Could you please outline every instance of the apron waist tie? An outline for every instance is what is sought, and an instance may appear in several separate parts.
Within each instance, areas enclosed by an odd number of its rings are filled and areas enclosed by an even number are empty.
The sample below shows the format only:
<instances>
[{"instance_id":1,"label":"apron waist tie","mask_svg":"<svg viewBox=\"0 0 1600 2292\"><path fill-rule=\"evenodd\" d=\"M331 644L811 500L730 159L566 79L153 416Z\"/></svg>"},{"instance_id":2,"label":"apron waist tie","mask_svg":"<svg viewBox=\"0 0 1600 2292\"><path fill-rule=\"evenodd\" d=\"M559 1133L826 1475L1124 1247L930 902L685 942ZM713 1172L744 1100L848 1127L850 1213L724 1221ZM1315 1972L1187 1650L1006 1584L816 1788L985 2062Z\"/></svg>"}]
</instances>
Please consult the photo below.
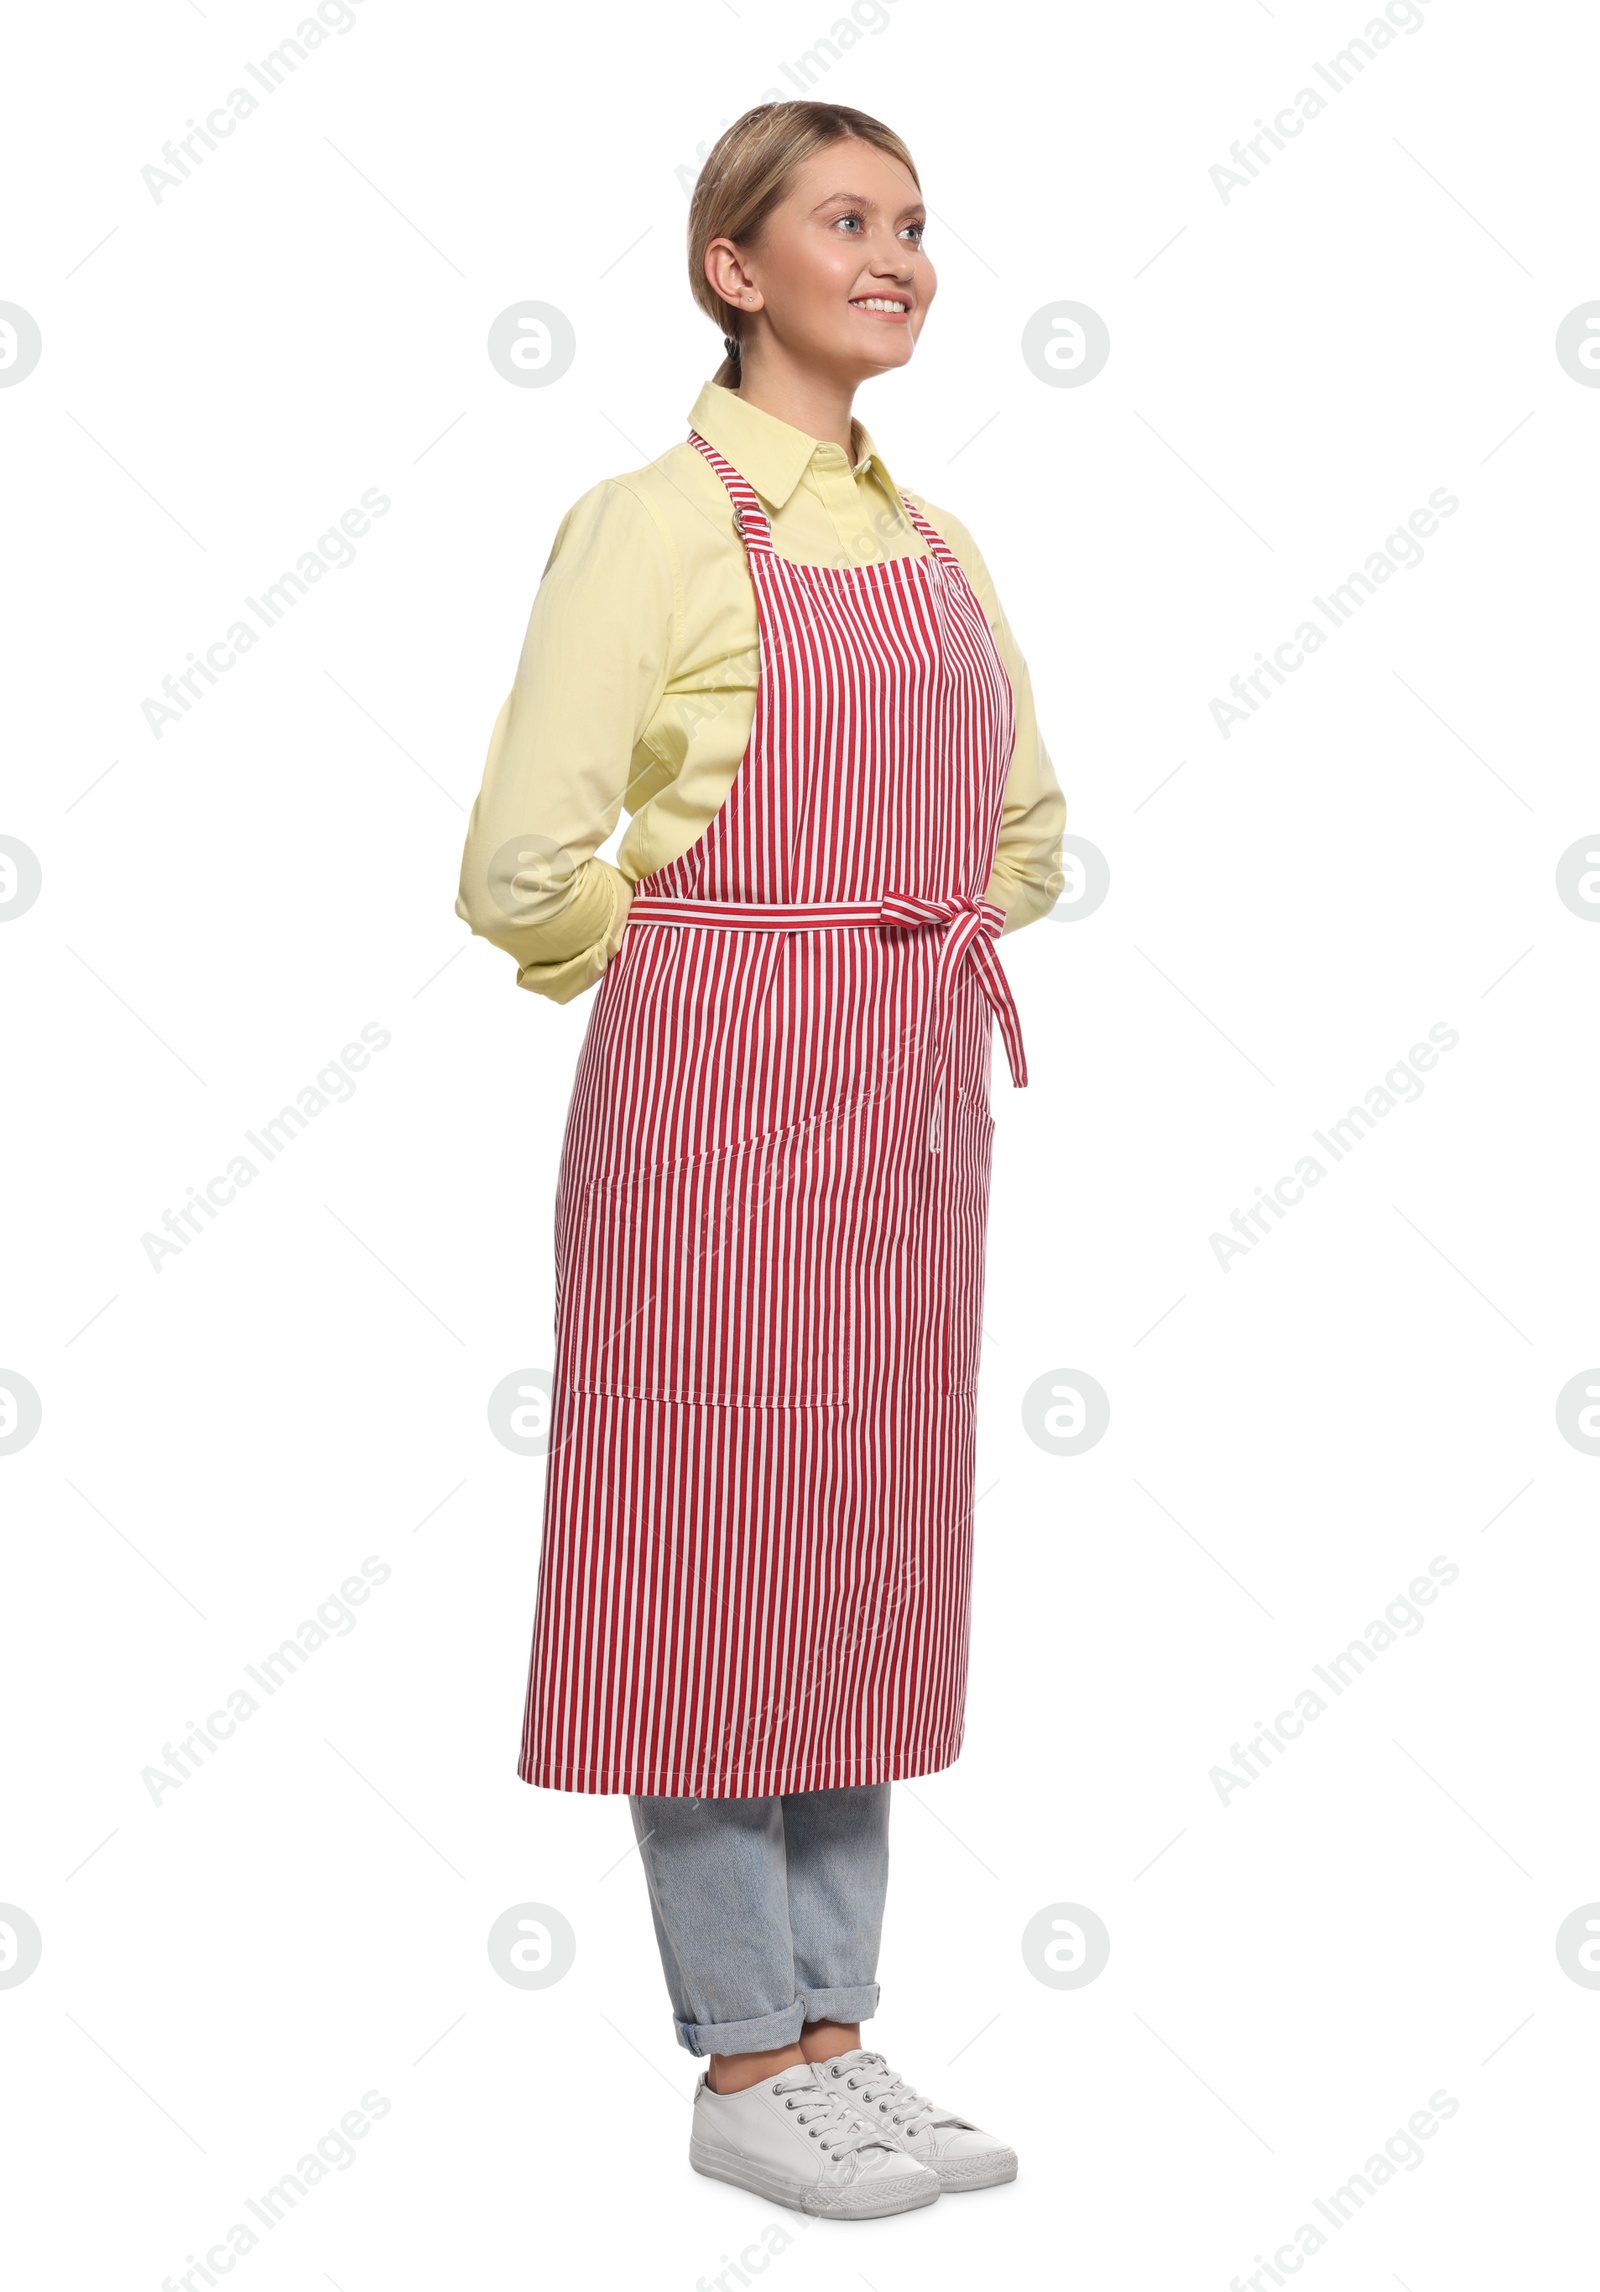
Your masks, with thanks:
<instances>
[{"instance_id":1,"label":"apron waist tie","mask_svg":"<svg viewBox=\"0 0 1600 2292\"><path fill-rule=\"evenodd\" d=\"M742 902L634 894L627 923L663 923L717 928L782 930L860 926L919 929L937 927L944 931L937 960L937 1003L928 1142L929 1152L941 1151L943 1098L949 1065L954 990L967 966L1000 1025L1014 1086L1025 1087L1028 1079L1019 1016L995 943L1004 928L1005 911L992 901L960 895L944 899L927 899L911 893L890 892L875 901Z\"/></svg>"},{"instance_id":2,"label":"apron waist tie","mask_svg":"<svg viewBox=\"0 0 1600 2292\"><path fill-rule=\"evenodd\" d=\"M941 1150L944 1093L949 1071L954 992L964 968L970 967L973 980L989 1004L1002 1032L1014 1087L1026 1087L1028 1077L1017 1009L995 943L1004 927L1005 911L993 902L961 896L942 900L928 900L909 894L890 892L880 901L878 919L884 925L912 928L943 927L937 965L939 988L931 1090L928 1147L933 1153Z\"/></svg>"}]
</instances>

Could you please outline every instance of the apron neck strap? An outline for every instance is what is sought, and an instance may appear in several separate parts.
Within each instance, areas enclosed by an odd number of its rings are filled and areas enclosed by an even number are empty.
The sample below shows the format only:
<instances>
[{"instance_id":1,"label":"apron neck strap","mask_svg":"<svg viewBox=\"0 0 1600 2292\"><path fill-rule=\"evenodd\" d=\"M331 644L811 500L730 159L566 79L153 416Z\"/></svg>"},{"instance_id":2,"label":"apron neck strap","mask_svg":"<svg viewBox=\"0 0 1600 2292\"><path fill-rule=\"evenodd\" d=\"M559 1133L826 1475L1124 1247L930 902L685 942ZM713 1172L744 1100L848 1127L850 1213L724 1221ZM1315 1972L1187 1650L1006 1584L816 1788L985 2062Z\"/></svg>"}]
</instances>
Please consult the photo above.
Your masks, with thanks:
<instances>
[{"instance_id":1,"label":"apron neck strap","mask_svg":"<svg viewBox=\"0 0 1600 2292\"><path fill-rule=\"evenodd\" d=\"M899 496L912 525L928 546L930 553L942 563L959 569L959 561L947 543L917 507L910 497L902 491Z\"/></svg>"},{"instance_id":2,"label":"apron neck strap","mask_svg":"<svg viewBox=\"0 0 1600 2292\"><path fill-rule=\"evenodd\" d=\"M774 554L770 524L754 489L744 477L697 432L691 430L689 442L701 452L721 479L732 501L734 521L749 551Z\"/></svg>"}]
</instances>

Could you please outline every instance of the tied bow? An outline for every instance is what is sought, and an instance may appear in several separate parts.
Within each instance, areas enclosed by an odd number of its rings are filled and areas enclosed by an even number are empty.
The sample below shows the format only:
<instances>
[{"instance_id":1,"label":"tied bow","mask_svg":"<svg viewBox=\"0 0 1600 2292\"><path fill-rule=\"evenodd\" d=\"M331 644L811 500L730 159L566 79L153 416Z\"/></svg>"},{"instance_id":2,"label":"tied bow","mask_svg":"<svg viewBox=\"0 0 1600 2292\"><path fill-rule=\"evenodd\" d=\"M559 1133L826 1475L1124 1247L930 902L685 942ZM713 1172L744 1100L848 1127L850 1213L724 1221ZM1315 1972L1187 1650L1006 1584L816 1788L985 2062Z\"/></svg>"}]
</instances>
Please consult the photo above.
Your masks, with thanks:
<instances>
[{"instance_id":1,"label":"tied bow","mask_svg":"<svg viewBox=\"0 0 1600 2292\"><path fill-rule=\"evenodd\" d=\"M882 925L915 929L941 926L943 934L937 961L936 1023L928 1146L936 1154L942 1147L943 1101L949 1068L954 989L967 966L1000 1025L1015 1087L1027 1085L1027 1070L1017 1009L994 943L1004 929L1004 911L993 902L961 895L937 901L892 891L882 897L877 918Z\"/></svg>"}]
</instances>

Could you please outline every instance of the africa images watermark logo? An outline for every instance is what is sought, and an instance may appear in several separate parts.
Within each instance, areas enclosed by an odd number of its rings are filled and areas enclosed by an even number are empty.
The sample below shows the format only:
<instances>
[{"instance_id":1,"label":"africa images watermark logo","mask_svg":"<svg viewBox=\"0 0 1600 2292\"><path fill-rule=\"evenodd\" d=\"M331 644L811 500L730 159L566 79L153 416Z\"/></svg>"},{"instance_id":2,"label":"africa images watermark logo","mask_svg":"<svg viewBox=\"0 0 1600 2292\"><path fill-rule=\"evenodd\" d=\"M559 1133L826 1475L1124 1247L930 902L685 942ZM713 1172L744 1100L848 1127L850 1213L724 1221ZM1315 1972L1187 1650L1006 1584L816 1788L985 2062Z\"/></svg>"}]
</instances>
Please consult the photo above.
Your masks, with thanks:
<instances>
[{"instance_id":1,"label":"africa images watermark logo","mask_svg":"<svg viewBox=\"0 0 1600 2292\"><path fill-rule=\"evenodd\" d=\"M202 1190L190 1185L185 1204L165 1210L161 1232L146 1231L140 1240L151 1268L159 1276L167 1259L180 1256L217 1216L306 1130L310 1121L334 1104L346 1102L356 1094L354 1076L393 1041L390 1032L374 1020L360 1028L360 1041L346 1043L337 1056L273 1116L243 1135L260 1160L236 1151L225 1170L212 1176Z\"/></svg>"},{"instance_id":2,"label":"africa images watermark logo","mask_svg":"<svg viewBox=\"0 0 1600 2292\"><path fill-rule=\"evenodd\" d=\"M791 60L780 61L776 68L788 85L772 84L749 97L750 103L783 102L811 96L815 85L866 35L879 35L892 24L887 10L894 0L853 0L849 10L830 25L828 34L819 38ZM714 139L706 138L696 145L693 163L682 164L673 172L687 200L691 195ZM732 121L724 117L720 127L725 129Z\"/></svg>"},{"instance_id":3,"label":"africa images watermark logo","mask_svg":"<svg viewBox=\"0 0 1600 2292\"><path fill-rule=\"evenodd\" d=\"M1310 1668L1327 1698L1313 1685L1298 1691L1292 1708L1279 1711L1271 1725L1256 1719L1256 1733L1248 1742L1231 1745L1232 1766L1212 1765L1208 1776L1225 1810L1237 1793L1247 1790L1304 1731L1307 1724L1323 1716L1331 1706L1328 1698L1340 1698L1400 1637L1415 1638L1427 1621L1422 1611L1437 1599L1441 1589L1459 1580L1460 1568L1449 1556L1439 1555L1393 1599L1343 1650Z\"/></svg>"},{"instance_id":4,"label":"africa images watermark logo","mask_svg":"<svg viewBox=\"0 0 1600 2292\"><path fill-rule=\"evenodd\" d=\"M374 521L384 516L392 505L390 497L370 485L353 505L304 552L257 596L247 593L244 601L260 627L242 618L229 625L222 636L208 645L203 659L191 650L186 667L162 679L162 698L146 697L140 705L152 736L159 742L168 726L177 724L230 670L270 632L329 570L348 570L357 560L356 541L368 535Z\"/></svg>"},{"instance_id":5,"label":"africa images watermark logo","mask_svg":"<svg viewBox=\"0 0 1600 2292\"><path fill-rule=\"evenodd\" d=\"M1208 1240L1223 1274L1231 1272L1233 1259L1248 1255L1282 1219L1374 1130L1379 1122L1402 1104L1415 1102L1426 1090L1421 1076L1437 1065L1440 1053L1452 1050L1460 1041L1459 1032L1441 1020L1430 1027L1427 1042L1418 1042L1365 1093L1364 1100L1310 1135L1328 1157L1327 1163L1309 1151L1301 1155L1292 1172L1282 1175L1269 1190L1258 1185L1256 1201L1244 1210L1234 1208L1230 1222L1233 1234L1213 1231Z\"/></svg>"},{"instance_id":6,"label":"africa images watermark logo","mask_svg":"<svg viewBox=\"0 0 1600 2292\"><path fill-rule=\"evenodd\" d=\"M1370 551L1362 567L1351 570L1342 582L1330 586L1327 595L1313 594L1312 602L1327 628L1311 617L1301 622L1290 636L1275 646L1270 659L1259 649L1255 656L1257 666L1232 678L1229 688L1232 698L1212 698L1209 711L1223 741L1230 738L1235 727L1243 724L1316 653L1326 645L1332 633L1344 628L1397 570L1416 570L1426 557L1422 546L1460 506L1459 498L1440 485L1432 490L1426 504L1412 511L1404 524L1387 535L1381 548Z\"/></svg>"},{"instance_id":7,"label":"africa images watermark logo","mask_svg":"<svg viewBox=\"0 0 1600 2292\"><path fill-rule=\"evenodd\" d=\"M1209 178L1225 207L1236 192L1249 187L1272 162L1273 151L1282 152L1330 107L1330 99L1340 98L1400 35L1414 36L1427 22L1421 11L1427 0L1388 0L1388 5L1326 62L1314 62L1309 69L1331 93L1327 96L1306 85L1268 121L1257 117L1254 137L1236 139L1230 148L1231 166L1220 162L1209 169Z\"/></svg>"},{"instance_id":8,"label":"africa images watermark logo","mask_svg":"<svg viewBox=\"0 0 1600 2292\"><path fill-rule=\"evenodd\" d=\"M241 2210L252 2215L257 2227L242 2219L231 2224L200 2260L193 2252L188 2255L188 2272L180 2276L169 2274L163 2281L163 2292L194 2292L198 2283L213 2286L243 2258L255 2250L298 2206L311 2190L334 2172L347 2172L360 2156L354 2144L367 2136L374 2124L389 2114L393 2103L376 2087L363 2093L357 2106L343 2113L336 2128L331 2125L277 2182L242 2201Z\"/></svg>"},{"instance_id":9,"label":"africa images watermark logo","mask_svg":"<svg viewBox=\"0 0 1600 2292\"><path fill-rule=\"evenodd\" d=\"M236 85L202 120L189 117L185 136L169 138L162 146L161 164L151 162L141 168L141 178L157 207L168 193L182 187L213 153L270 98L275 96L317 49L354 29L358 21L348 0L320 0L317 8L256 62L245 62L241 71L261 93Z\"/></svg>"},{"instance_id":10,"label":"africa images watermark logo","mask_svg":"<svg viewBox=\"0 0 1600 2292\"><path fill-rule=\"evenodd\" d=\"M1331 2242L1329 2231L1340 2234L1363 2210L1371 2199L1401 2172L1415 2172L1427 2159L1422 2143L1434 2137L1441 2124L1459 2112L1460 2102L1442 2087L1430 2094L1426 2107L1413 2111L1403 2127L1398 2126L1349 2178L1326 2197L1313 2197L1308 2209L1319 2214L1328 2227L1307 2219L1292 2232L1292 2241L1281 2244L1270 2259L1258 2252L1255 2274L1233 2276L1229 2292L1265 2292L1287 2284L1309 2258L1319 2255Z\"/></svg>"},{"instance_id":11,"label":"africa images watermark logo","mask_svg":"<svg viewBox=\"0 0 1600 2292\"><path fill-rule=\"evenodd\" d=\"M189 1720L181 1740L163 1745L163 1765L146 1764L140 1776L154 1805L160 1810L166 1796L194 1778L244 1721L251 1719L331 1638L347 1638L359 1622L355 1612L393 1575L391 1565L378 1555L370 1555L297 1627L296 1632L258 1662L242 1667L251 1685L234 1687L225 1697L225 1705L210 1712L203 1723Z\"/></svg>"}]
</instances>

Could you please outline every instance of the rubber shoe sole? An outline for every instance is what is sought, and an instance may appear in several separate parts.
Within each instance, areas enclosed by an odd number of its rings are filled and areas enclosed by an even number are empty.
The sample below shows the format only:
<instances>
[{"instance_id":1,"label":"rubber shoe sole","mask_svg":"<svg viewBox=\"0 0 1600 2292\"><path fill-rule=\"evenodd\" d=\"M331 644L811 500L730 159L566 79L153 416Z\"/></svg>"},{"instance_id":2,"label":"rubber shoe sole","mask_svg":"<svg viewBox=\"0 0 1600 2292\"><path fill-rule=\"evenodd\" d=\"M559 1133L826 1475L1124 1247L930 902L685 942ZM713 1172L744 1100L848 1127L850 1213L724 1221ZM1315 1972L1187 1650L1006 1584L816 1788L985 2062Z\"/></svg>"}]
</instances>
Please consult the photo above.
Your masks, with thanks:
<instances>
[{"instance_id":1,"label":"rubber shoe sole","mask_svg":"<svg viewBox=\"0 0 1600 2292\"><path fill-rule=\"evenodd\" d=\"M937 2173L943 2192L958 2193L1007 2183L1017 2178L1018 2162L1015 2151L1004 2149L966 2163L954 2160L935 2164L932 2169Z\"/></svg>"},{"instance_id":2,"label":"rubber shoe sole","mask_svg":"<svg viewBox=\"0 0 1600 2292\"><path fill-rule=\"evenodd\" d=\"M691 2167L698 2173L759 2194L789 2208L818 2217L861 2219L889 2216L935 2203L943 2185L928 2167L914 2172L831 2189L824 2186L801 2186L757 2162L693 2143L690 2152Z\"/></svg>"}]
</instances>

